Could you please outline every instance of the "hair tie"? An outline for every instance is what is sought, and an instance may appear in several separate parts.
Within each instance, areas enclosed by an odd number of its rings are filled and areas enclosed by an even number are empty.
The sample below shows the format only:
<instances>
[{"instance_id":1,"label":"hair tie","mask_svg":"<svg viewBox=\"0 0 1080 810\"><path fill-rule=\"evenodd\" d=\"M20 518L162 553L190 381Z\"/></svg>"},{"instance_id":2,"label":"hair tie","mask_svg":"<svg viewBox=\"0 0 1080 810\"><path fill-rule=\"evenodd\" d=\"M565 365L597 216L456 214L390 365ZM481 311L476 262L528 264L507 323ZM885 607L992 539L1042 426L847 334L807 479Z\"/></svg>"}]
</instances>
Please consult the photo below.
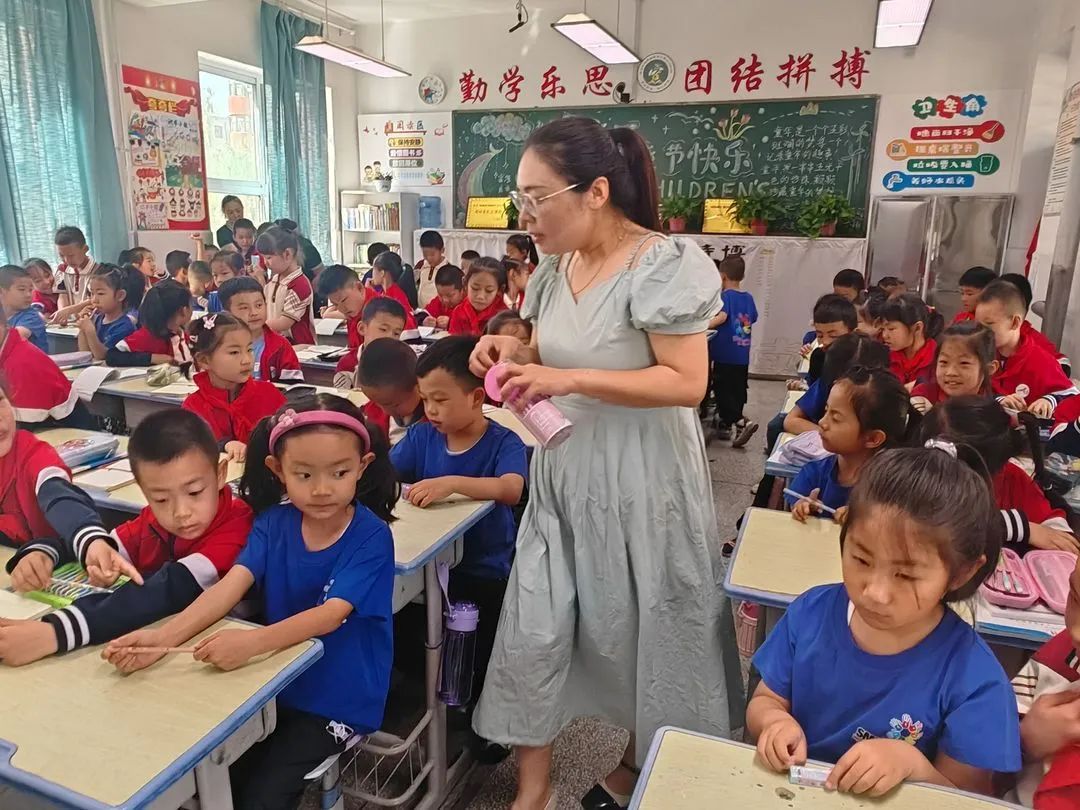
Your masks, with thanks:
<instances>
[{"instance_id":1,"label":"hair tie","mask_svg":"<svg viewBox=\"0 0 1080 810\"><path fill-rule=\"evenodd\" d=\"M300 427L322 425L338 427L354 432L361 440L361 453L365 455L371 448L370 435L362 422L347 414L331 410L317 410L298 412L290 407L275 418L269 441L269 451L273 453L278 441L289 432Z\"/></svg>"},{"instance_id":2,"label":"hair tie","mask_svg":"<svg viewBox=\"0 0 1080 810\"><path fill-rule=\"evenodd\" d=\"M936 449L944 452L954 459L958 459L958 454L956 445L949 441L935 438L931 438L925 442L924 447L928 449Z\"/></svg>"},{"instance_id":3,"label":"hair tie","mask_svg":"<svg viewBox=\"0 0 1080 810\"><path fill-rule=\"evenodd\" d=\"M203 321L204 328L211 330L215 328L216 318L217 314L215 313L204 316Z\"/></svg>"}]
</instances>

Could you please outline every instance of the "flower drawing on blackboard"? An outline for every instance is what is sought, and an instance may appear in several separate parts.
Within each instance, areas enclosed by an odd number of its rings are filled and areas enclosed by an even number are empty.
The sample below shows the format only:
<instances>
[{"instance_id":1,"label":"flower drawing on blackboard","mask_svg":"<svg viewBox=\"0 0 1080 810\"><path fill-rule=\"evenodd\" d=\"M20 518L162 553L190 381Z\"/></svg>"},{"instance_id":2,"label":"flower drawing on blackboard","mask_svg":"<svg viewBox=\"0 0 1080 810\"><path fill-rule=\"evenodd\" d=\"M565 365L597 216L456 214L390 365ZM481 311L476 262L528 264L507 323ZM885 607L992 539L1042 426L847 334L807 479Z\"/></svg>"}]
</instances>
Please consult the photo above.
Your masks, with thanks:
<instances>
[{"instance_id":1,"label":"flower drawing on blackboard","mask_svg":"<svg viewBox=\"0 0 1080 810\"><path fill-rule=\"evenodd\" d=\"M733 108L729 114L727 120L718 122L716 128L717 135L720 140L729 141L733 141L741 138L744 133L754 127L749 123L752 117L748 114L744 114L740 116L738 108Z\"/></svg>"},{"instance_id":2,"label":"flower drawing on blackboard","mask_svg":"<svg viewBox=\"0 0 1080 810\"><path fill-rule=\"evenodd\" d=\"M820 111L819 105L815 102L811 101L802 106L799 111L799 116L805 116L818 115Z\"/></svg>"}]
</instances>

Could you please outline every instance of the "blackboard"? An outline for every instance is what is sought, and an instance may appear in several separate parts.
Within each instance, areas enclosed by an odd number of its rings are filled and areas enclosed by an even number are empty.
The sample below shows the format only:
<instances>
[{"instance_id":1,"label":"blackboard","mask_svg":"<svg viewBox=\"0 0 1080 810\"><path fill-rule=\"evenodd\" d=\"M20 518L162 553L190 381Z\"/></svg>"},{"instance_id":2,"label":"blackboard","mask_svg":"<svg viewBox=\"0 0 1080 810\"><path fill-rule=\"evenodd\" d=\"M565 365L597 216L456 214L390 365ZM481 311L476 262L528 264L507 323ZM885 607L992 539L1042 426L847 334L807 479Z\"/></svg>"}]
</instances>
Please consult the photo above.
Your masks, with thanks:
<instances>
[{"instance_id":1,"label":"blackboard","mask_svg":"<svg viewBox=\"0 0 1080 810\"><path fill-rule=\"evenodd\" d=\"M592 117L608 127L626 126L638 129L651 146L656 163L661 197L682 194L692 198L731 197L759 188L772 189L794 206L825 191L846 195L859 214L849 229L859 237L865 234L877 97L844 98L681 105L645 105L469 112L453 112L453 146L456 183L455 225L461 227L469 196L502 196L515 186L517 165L529 133L545 123L568 114Z\"/></svg>"}]
</instances>

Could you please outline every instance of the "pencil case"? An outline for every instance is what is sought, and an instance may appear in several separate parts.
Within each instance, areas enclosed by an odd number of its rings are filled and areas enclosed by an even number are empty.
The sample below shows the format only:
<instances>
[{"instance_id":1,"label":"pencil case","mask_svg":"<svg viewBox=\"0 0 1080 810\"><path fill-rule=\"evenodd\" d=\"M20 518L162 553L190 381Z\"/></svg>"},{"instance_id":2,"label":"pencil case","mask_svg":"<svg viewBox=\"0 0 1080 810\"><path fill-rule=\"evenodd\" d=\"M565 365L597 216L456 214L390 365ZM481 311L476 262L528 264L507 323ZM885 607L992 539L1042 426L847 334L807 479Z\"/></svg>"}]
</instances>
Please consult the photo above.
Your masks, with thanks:
<instances>
[{"instance_id":1,"label":"pencil case","mask_svg":"<svg viewBox=\"0 0 1080 810\"><path fill-rule=\"evenodd\" d=\"M50 583L46 588L26 593L25 597L41 602L57 609L70 606L77 598L99 592L99 590L90 586L88 575L83 567L77 562L65 564L55 569L52 575L54 579L65 580L64 584L56 582ZM108 591L115 591L129 581L127 577L121 576Z\"/></svg>"},{"instance_id":2,"label":"pencil case","mask_svg":"<svg viewBox=\"0 0 1080 810\"><path fill-rule=\"evenodd\" d=\"M116 436L105 433L94 433L79 438L67 440L55 448L62 460L68 467L72 468L94 463L112 456L117 450L119 442Z\"/></svg>"},{"instance_id":3,"label":"pencil case","mask_svg":"<svg viewBox=\"0 0 1080 810\"><path fill-rule=\"evenodd\" d=\"M1056 550L1032 550L1022 558L1011 549L1002 549L1000 563L980 587L980 592L989 603L1006 607L1025 609L1041 600L1056 613L1064 614L1069 590L1069 579L1077 563L1077 557L1069 552Z\"/></svg>"}]
</instances>

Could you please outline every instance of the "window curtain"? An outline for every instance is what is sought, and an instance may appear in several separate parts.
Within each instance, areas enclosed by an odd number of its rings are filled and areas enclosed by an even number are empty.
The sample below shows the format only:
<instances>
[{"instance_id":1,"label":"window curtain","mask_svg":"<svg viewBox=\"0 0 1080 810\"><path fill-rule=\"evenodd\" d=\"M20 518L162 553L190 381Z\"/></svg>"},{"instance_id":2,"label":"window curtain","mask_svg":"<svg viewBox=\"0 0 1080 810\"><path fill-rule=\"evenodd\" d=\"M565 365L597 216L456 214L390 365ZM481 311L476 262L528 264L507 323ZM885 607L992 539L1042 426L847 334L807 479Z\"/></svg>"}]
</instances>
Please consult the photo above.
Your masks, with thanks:
<instances>
[{"instance_id":1,"label":"window curtain","mask_svg":"<svg viewBox=\"0 0 1080 810\"><path fill-rule=\"evenodd\" d=\"M104 75L91 0L1 0L0 5L0 263L18 262L37 256L55 263L54 231L63 224L82 227L95 258L111 260L127 245L125 208L112 131Z\"/></svg>"},{"instance_id":2,"label":"window curtain","mask_svg":"<svg viewBox=\"0 0 1080 810\"><path fill-rule=\"evenodd\" d=\"M302 37L321 33L320 26L288 12L277 6L263 2L261 6L261 31L266 111L267 155L271 218L287 217L297 222L301 231L323 255L330 256L330 226L325 75L325 62L320 58L295 50L294 46Z\"/></svg>"}]
</instances>

